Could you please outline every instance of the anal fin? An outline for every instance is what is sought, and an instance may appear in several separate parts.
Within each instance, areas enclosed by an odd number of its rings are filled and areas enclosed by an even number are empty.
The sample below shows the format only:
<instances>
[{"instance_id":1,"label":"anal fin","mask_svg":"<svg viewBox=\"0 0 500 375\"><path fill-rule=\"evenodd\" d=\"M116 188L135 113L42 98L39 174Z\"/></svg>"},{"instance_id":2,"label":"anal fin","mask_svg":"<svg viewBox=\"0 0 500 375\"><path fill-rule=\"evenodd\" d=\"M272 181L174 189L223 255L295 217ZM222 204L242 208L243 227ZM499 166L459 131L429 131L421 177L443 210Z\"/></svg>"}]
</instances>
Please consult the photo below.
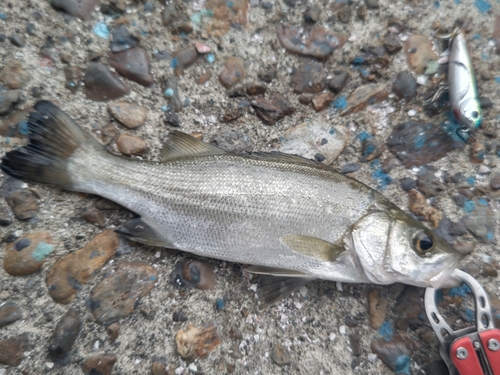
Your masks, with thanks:
<instances>
[{"instance_id":1,"label":"anal fin","mask_svg":"<svg viewBox=\"0 0 500 375\"><path fill-rule=\"evenodd\" d=\"M285 297L304 286L314 279L309 277L286 277L280 276L260 275L258 287L257 291L261 305L258 307L263 310L275 302Z\"/></svg>"},{"instance_id":2,"label":"anal fin","mask_svg":"<svg viewBox=\"0 0 500 375\"><path fill-rule=\"evenodd\" d=\"M119 234L123 235L131 240L151 246L164 247L172 248L172 245L159 238L159 237L153 229L140 218L136 218L128 221L119 228L114 231Z\"/></svg>"}]
</instances>

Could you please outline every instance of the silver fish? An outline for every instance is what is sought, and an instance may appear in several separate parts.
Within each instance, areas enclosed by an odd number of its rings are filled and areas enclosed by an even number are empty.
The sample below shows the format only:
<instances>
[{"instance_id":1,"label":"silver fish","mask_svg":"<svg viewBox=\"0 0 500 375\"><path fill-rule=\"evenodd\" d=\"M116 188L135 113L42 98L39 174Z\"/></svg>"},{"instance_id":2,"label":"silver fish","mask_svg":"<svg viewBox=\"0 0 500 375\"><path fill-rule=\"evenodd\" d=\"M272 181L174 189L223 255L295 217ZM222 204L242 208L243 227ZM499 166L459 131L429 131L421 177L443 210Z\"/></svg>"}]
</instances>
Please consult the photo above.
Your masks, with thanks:
<instances>
[{"instance_id":1,"label":"silver fish","mask_svg":"<svg viewBox=\"0 0 500 375\"><path fill-rule=\"evenodd\" d=\"M448 79L449 83L449 91L450 101L455 118L461 126L457 134L462 138L466 139L481 125L483 116L479 100L474 72L471 59L468 51L464 35L462 31L458 31L452 39L451 50L449 57Z\"/></svg>"},{"instance_id":2,"label":"silver fish","mask_svg":"<svg viewBox=\"0 0 500 375\"><path fill-rule=\"evenodd\" d=\"M424 287L439 287L458 264L462 256L433 232L401 210L378 192L359 182L316 162L285 154L256 153L243 155L232 154L180 132L171 132L163 149L161 162L140 161L110 154L66 114L50 102L42 101L37 103L29 118L30 144L5 154L0 168L10 176L36 182L56 185L69 190L97 194L130 209L142 217L124 225L119 232L141 242L176 249L203 256L251 265L247 271L277 277L263 288L268 303L315 278L344 282L386 284L398 282Z\"/></svg>"}]
</instances>

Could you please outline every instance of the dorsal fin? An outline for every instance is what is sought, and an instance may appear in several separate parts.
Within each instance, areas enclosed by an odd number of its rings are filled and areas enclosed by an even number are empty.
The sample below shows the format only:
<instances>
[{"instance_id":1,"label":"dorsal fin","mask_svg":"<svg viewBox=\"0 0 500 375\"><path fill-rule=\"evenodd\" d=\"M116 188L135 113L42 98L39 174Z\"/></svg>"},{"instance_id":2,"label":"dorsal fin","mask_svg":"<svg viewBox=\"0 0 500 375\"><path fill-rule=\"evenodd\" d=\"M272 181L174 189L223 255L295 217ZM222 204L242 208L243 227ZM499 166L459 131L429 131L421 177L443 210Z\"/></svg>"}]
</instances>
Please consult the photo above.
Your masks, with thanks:
<instances>
[{"instance_id":1,"label":"dorsal fin","mask_svg":"<svg viewBox=\"0 0 500 375\"><path fill-rule=\"evenodd\" d=\"M274 161L279 162L294 163L294 164L310 166L322 169L330 169L328 165L296 155L288 154L276 151L273 151L268 153L264 152L256 152L246 153L245 156L251 157L256 159L260 159Z\"/></svg>"},{"instance_id":2,"label":"dorsal fin","mask_svg":"<svg viewBox=\"0 0 500 375\"><path fill-rule=\"evenodd\" d=\"M164 162L182 158L184 157L203 156L218 155L227 154L224 150L195 138L185 133L178 131L170 131L164 144L161 150L161 157Z\"/></svg>"}]
</instances>

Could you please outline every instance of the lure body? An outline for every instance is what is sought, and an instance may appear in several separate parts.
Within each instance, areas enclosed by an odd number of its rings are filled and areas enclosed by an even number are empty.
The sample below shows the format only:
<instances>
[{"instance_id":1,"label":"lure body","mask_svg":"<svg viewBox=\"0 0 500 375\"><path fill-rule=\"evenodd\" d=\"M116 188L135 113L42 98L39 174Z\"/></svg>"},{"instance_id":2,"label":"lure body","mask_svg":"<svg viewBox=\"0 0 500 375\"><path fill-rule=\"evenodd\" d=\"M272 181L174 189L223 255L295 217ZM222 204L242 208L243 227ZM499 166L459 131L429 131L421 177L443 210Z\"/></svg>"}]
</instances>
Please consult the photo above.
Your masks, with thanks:
<instances>
[{"instance_id":1,"label":"lure body","mask_svg":"<svg viewBox=\"0 0 500 375\"><path fill-rule=\"evenodd\" d=\"M453 38L449 60L449 68L448 73L450 101L455 118L460 125L459 134L460 138L466 138L480 126L482 121L482 115L472 63L466 44L465 37L461 31Z\"/></svg>"}]
</instances>

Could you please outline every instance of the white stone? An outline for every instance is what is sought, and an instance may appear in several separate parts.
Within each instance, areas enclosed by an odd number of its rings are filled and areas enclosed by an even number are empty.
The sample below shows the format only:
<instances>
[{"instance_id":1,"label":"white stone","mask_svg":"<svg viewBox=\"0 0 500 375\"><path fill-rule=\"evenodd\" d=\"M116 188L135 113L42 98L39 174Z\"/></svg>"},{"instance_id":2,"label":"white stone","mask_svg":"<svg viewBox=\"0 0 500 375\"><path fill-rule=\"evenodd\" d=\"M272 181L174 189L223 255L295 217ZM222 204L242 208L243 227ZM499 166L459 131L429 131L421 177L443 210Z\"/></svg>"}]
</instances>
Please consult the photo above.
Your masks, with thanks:
<instances>
[{"instance_id":1,"label":"white stone","mask_svg":"<svg viewBox=\"0 0 500 375\"><path fill-rule=\"evenodd\" d=\"M347 334L346 333L346 326L344 325L340 325L339 328L339 333L343 335Z\"/></svg>"}]
</instances>

